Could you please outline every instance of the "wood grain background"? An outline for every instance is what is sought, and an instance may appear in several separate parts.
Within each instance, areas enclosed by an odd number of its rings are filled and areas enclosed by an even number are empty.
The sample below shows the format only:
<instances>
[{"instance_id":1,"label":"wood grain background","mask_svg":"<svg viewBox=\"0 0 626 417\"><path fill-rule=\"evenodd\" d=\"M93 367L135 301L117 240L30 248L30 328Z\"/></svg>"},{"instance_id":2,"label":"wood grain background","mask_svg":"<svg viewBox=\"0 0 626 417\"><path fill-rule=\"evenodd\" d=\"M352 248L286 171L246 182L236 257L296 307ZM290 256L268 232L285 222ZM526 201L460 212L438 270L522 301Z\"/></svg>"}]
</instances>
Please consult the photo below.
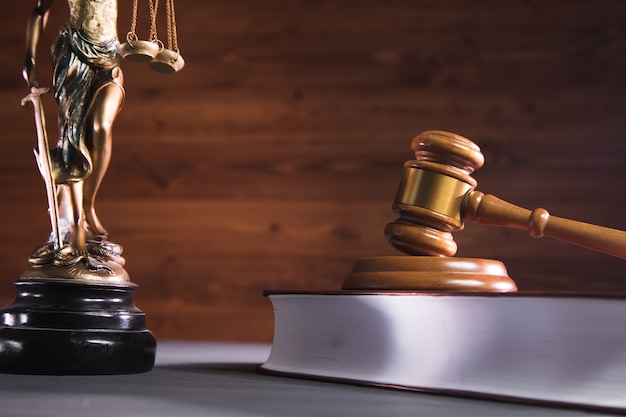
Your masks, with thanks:
<instances>
[{"instance_id":1,"label":"wood grain background","mask_svg":"<svg viewBox=\"0 0 626 417\"><path fill-rule=\"evenodd\" d=\"M481 190L527 208L544 207L555 215L626 230L624 211L626 166L626 1L500 0L343 0L327 1L179 0L176 5L180 46L187 65L180 73L169 76L152 73L146 65L125 63L127 98L115 127L113 160L98 201L98 209L112 240L123 244L130 278L141 287L134 301L148 316L149 328L161 339L268 341L272 338L272 311L263 289L338 289L356 257L396 254L383 237L384 226L396 217L390 210L404 161L411 159L410 140L423 130L443 129L467 136L479 144L486 157L486 166L475 174ZM21 78L25 23L35 1L0 0L0 35L4 45L0 60L0 300L4 305L13 299L12 282L20 275L30 251L45 240L49 230L43 185L30 150L35 144L32 109L18 105L28 89ZM534 240L522 232L470 224L455 236L461 256L502 259L522 290L625 291L624 261L547 239ZM40 54L42 66L48 62L48 46L67 17L66 2L56 1ZM131 1L121 0L119 25L121 37L128 31ZM46 96L50 136L56 130L55 104ZM42 68L42 80L50 78L49 69Z\"/></svg>"}]
</instances>

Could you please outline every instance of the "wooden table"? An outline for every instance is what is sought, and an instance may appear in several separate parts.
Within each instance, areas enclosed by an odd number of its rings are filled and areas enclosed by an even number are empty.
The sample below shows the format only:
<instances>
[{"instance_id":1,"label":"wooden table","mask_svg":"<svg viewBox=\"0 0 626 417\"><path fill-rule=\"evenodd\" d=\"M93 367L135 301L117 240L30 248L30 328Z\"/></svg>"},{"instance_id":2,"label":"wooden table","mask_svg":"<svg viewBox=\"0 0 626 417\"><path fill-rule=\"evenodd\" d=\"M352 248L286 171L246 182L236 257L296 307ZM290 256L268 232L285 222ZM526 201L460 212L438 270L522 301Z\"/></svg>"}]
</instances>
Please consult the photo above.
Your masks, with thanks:
<instances>
[{"instance_id":1,"label":"wooden table","mask_svg":"<svg viewBox=\"0 0 626 417\"><path fill-rule=\"evenodd\" d=\"M153 371L143 374L104 376L46 376L0 375L0 416L57 417L85 416L94 417L135 416L166 417L209 416L298 416L360 416L479 416L483 417L534 416L592 416L601 414L559 409L397 391L269 376L257 374L254 369L267 358L270 348L268 344L240 344L173 342L159 342L156 365Z\"/></svg>"}]
</instances>

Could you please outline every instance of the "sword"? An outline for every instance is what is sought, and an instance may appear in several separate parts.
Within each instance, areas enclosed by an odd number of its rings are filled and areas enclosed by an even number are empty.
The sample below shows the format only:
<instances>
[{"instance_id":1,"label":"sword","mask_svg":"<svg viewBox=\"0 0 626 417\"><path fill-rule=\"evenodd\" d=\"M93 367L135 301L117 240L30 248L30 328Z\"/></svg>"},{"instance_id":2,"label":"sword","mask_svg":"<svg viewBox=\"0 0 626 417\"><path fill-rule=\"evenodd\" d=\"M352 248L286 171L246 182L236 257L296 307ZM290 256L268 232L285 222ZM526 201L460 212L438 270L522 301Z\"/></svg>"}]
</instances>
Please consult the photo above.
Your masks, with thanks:
<instances>
[{"instance_id":1,"label":"sword","mask_svg":"<svg viewBox=\"0 0 626 417\"><path fill-rule=\"evenodd\" d=\"M49 88L45 87L40 88L32 86L29 94L21 100L21 105L25 106L28 101L32 102L34 110L34 114L37 136L37 147L33 149L38 168L44 180L46 190L48 205L48 210L50 218L53 238L54 249L59 250L63 245L62 238L60 234L60 227L59 210L55 183L53 175L48 143L43 104L41 100L41 95L49 92Z\"/></svg>"}]
</instances>

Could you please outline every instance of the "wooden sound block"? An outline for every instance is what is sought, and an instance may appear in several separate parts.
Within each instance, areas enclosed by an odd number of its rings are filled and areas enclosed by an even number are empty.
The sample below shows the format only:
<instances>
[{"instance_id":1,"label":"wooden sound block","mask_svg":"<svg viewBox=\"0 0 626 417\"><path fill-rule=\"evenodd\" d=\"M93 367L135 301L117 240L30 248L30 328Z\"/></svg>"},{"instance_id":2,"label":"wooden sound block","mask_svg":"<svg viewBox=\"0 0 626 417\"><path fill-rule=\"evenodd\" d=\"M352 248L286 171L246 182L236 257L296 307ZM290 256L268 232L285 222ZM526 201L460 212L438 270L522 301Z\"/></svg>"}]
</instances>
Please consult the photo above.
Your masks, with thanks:
<instances>
[{"instance_id":1,"label":"wooden sound block","mask_svg":"<svg viewBox=\"0 0 626 417\"><path fill-rule=\"evenodd\" d=\"M499 261L486 259L424 256L383 256L358 259L354 264L351 274L343 281L342 290L405 290L459 292L513 292L518 290L515 283L508 275L505 265Z\"/></svg>"}]
</instances>

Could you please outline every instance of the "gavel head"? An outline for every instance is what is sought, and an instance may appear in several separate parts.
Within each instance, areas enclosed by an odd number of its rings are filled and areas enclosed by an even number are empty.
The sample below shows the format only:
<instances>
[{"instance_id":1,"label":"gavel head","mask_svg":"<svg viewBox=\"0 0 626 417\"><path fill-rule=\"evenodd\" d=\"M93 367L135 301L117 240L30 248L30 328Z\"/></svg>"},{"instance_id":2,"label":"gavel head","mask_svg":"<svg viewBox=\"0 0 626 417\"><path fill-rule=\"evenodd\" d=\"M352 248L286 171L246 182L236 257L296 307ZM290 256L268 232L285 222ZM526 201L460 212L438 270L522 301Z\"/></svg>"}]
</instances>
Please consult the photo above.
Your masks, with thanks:
<instances>
[{"instance_id":1,"label":"gavel head","mask_svg":"<svg viewBox=\"0 0 626 417\"><path fill-rule=\"evenodd\" d=\"M416 159L405 163L402 180L392 207L394 212L398 213L399 218L385 227L385 234L391 245L401 251L411 255L452 256L456 253L457 246L453 239L451 232L463 229L462 207L464 199L477 185L476 180L470 174L484 164L484 158L479 147L470 140L458 135L442 131L426 131L415 137L411 143Z\"/></svg>"}]
</instances>

